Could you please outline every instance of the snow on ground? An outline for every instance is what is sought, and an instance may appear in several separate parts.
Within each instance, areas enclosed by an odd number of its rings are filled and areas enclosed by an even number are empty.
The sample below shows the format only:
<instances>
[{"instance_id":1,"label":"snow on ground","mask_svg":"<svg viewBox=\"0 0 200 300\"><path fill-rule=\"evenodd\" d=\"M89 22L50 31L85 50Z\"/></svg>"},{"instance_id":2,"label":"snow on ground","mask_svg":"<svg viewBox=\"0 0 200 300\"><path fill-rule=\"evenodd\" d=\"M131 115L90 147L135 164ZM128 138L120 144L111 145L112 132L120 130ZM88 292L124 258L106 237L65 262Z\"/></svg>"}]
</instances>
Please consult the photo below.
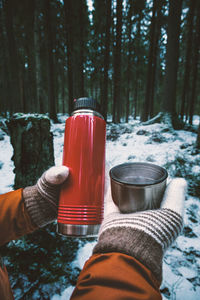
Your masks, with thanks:
<instances>
[{"instance_id":1,"label":"snow on ground","mask_svg":"<svg viewBox=\"0 0 200 300\"><path fill-rule=\"evenodd\" d=\"M0 129L0 134L2 137L0 141L0 194L5 193L12 190L13 189L14 177L15 176L13 172L14 166L13 162L11 159L11 158L13 154L13 149L11 144L10 143L10 137L4 132Z\"/></svg>"},{"instance_id":2,"label":"snow on ground","mask_svg":"<svg viewBox=\"0 0 200 300\"><path fill-rule=\"evenodd\" d=\"M196 140L196 134L188 131L175 131L175 133L171 133L164 124L156 124L145 126L139 123L139 121L130 120L129 124L107 124L107 130L106 159L109 163L111 167L118 164L126 162L140 162L145 161L154 163L163 166L167 163L175 161L177 155L193 162L193 158L184 145L193 145ZM184 221L185 225L184 233L180 235L172 247L165 254L163 266L163 282L161 288L164 299L189 300L195 300L200 299L200 203L199 198L194 197L187 195L186 206ZM11 190L14 179L13 166L11 159L13 152L9 137L4 132L0 131L0 194ZM62 153L64 137L64 131L66 116L59 116L60 124L52 124L51 129L54 135L55 163L59 166L62 162ZM73 263L75 267L82 268L85 262L91 255L95 242L88 242L77 252L77 256ZM73 290L73 286L67 286L61 295L52 295L51 300L68 300ZM194 159L191 171L195 174L199 174L200 168ZM195 125L198 125L200 118L197 116L194 121ZM170 177L174 175L170 171Z\"/></svg>"}]
</instances>

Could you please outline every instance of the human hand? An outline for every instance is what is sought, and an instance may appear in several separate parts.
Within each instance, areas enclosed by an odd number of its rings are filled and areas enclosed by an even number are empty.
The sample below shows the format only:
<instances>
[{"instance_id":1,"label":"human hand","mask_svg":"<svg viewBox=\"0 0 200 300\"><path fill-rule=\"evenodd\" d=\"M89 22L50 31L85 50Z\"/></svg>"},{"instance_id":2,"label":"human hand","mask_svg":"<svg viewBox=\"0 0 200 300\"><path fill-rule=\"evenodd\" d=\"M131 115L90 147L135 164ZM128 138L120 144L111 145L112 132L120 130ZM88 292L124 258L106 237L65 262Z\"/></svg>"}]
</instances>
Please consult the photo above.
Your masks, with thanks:
<instances>
[{"instance_id":1,"label":"human hand","mask_svg":"<svg viewBox=\"0 0 200 300\"><path fill-rule=\"evenodd\" d=\"M69 174L69 169L65 166L54 166L47 170L38 180L36 185L23 189L23 197L25 204L25 206L32 220L37 226L41 227L55 220L57 216L58 203L59 199L59 194L61 186L67 178Z\"/></svg>"},{"instance_id":2,"label":"human hand","mask_svg":"<svg viewBox=\"0 0 200 300\"><path fill-rule=\"evenodd\" d=\"M177 178L172 180L166 189L160 208L155 210L149 210L126 214L122 214L114 203L112 199L110 187L108 189L105 199L105 217L100 229L98 243L94 249L94 253L119 252L132 256L138 260L151 270L158 281L161 281L162 277L162 261L163 255L166 250L174 241L182 230L183 223L184 203L187 186L186 181L182 178Z\"/></svg>"}]
</instances>

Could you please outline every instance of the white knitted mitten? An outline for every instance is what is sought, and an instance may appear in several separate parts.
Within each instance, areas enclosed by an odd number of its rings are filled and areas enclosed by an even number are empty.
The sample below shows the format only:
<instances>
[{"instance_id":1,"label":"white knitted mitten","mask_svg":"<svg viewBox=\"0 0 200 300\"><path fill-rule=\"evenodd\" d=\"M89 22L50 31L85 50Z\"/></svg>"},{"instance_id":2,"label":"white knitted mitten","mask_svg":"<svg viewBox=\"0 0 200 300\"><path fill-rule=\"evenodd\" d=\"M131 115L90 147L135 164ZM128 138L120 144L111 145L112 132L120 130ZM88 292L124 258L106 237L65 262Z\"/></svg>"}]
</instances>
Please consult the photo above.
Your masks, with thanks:
<instances>
[{"instance_id":1,"label":"white knitted mitten","mask_svg":"<svg viewBox=\"0 0 200 300\"><path fill-rule=\"evenodd\" d=\"M36 185L24 188L23 191L23 198L28 212L32 220L37 226L41 227L55 220L57 216L58 203L61 184L66 180L69 174L69 170L66 166L62 166L56 167L56 166L47 170L38 180Z\"/></svg>"},{"instance_id":2,"label":"white knitted mitten","mask_svg":"<svg viewBox=\"0 0 200 300\"><path fill-rule=\"evenodd\" d=\"M165 251L173 242L182 230L183 222L184 202L187 185L185 180L181 178L177 178L172 180L166 189L161 205L161 209L143 211L125 214L120 213L118 208L112 200L110 188L109 189L106 197L105 206L105 217L100 229L98 242L93 251L95 253L120 252L132 256L138 260L151 270L157 280L161 282L162 278L162 259Z\"/></svg>"}]
</instances>

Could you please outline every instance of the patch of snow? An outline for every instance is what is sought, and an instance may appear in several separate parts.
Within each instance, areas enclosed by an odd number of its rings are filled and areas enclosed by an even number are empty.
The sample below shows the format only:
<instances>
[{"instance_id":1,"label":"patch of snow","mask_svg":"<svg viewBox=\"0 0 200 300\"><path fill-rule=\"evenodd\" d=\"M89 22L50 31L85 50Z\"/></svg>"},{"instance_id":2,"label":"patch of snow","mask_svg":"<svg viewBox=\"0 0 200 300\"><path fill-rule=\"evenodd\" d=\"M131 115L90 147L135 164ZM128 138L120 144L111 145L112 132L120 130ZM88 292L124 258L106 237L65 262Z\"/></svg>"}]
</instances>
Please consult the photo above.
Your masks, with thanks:
<instances>
[{"instance_id":1,"label":"patch of snow","mask_svg":"<svg viewBox=\"0 0 200 300\"><path fill-rule=\"evenodd\" d=\"M194 125L198 126L200 123L200 116L196 115L194 115L193 118L193 125Z\"/></svg>"},{"instance_id":2,"label":"patch of snow","mask_svg":"<svg viewBox=\"0 0 200 300\"><path fill-rule=\"evenodd\" d=\"M22 113L16 113L11 116L15 119L19 119L17 118L28 120L30 118L45 119L43 118L48 119L49 119L48 115L44 114L32 113L26 113L28 114Z\"/></svg>"},{"instance_id":3,"label":"patch of snow","mask_svg":"<svg viewBox=\"0 0 200 300\"><path fill-rule=\"evenodd\" d=\"M192 283L185 279L182 279L176 286L173 295L174 296L170 299L179 300L199 300L200 296L200 287L194 288L192 284Z\"/></svg>"},{"instance_id":4,"label":"patch of snow","mask_svg":"<svg viewBox=\"0 0 200 300\"><path fill-rule=\"evenodd\" d=\"M75 288L71 286L69 287L63 291L61 295L59 295L57 294L52 297L51 296L51 300L66 300L70 299L72 293L74 289Z\"/></svg>"},{"instance_id":5,"label":"patch of snow","mask_svg":"<svg viewBox=\"0 0 200 300\"><path fill-rule=\"evenodd\" d=\"M14 167L13 161L11 159L13 155L13 148L10 142L10 138L8 135L4 135L4 139L0 141L0 162L2 162L2 166L0 170L0 194L2 194L10 191L13 190L14 180L15 175L13 171Z\"/></svg>"},{"instance_id":6,"label":"patch of snow","mask_svg":"<svg viewBox=\"0 0 200 300\"><path fill-rule=\"evenodd\" d=\"M195 165L192 169L192 173L200 174L200 166L199 165Z\"/></svg>"},{"instance_id":7,"label":"patch of snow","mask_svg":"<svg viewBox=\"0 0 200 300\"><path fill-rule=\"evenodd\" d=\"M76 258L73 263L74 266L79 268L82 269L85 263L89 258L92 254L92 251L94 247L96 244L96 242L89 242L87 243L82 247L78 250Z\"/></svg>"},{"instance_id":8,"label":"patch of snow","mask_svg":"<svg viewBox=\"0 0 200 300\"><path fill-rule=\"evenodd\" d=\"M178 270L183 277L188 278L192 278L197 276L197 274L195 270L184 266L180 266L182 267L178 268Z\"/></svg>"},{"instance_id":9,"label":"patch of snow","mask_svg":"<svg viewBox=\"0 0 200 300\"><path fill-rule=\"evenodd\" d=\"M53 134L54 151L55 165L59 166L62 165L63 152L64 140L65 120L68 118L65 115L65 119L63 116L62 120L64 121L63 123L53 124L52 122L51 126L51 130Z\"/></svg>"}]
</instances>

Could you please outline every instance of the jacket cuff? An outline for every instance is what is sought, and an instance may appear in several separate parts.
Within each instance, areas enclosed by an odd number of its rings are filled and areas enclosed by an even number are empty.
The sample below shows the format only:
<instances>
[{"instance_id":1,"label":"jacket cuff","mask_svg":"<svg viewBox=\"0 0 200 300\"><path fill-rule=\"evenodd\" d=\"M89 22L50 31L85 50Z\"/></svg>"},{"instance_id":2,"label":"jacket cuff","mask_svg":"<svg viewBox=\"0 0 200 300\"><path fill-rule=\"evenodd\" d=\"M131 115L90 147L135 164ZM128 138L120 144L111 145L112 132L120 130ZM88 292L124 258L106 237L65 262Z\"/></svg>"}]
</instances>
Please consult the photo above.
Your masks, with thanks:
<instances>
[{"instance_id":1,"label":"jacket cuff","mask_svg":"<svg viewBox=\"0 0 200 300\"><path fill-rule=\"evenodd\" d=\"M111 228L104 231L100 236L98 242L93 251L93 253L104 253L117 252L125 254L133 257L139 261L150 270L158 282L162 282L162 267L163 251L161 245L154 240L151 236L142 231L136 229L124 227L114 227L116 228Z\"/></svg>"}]
</instances>

